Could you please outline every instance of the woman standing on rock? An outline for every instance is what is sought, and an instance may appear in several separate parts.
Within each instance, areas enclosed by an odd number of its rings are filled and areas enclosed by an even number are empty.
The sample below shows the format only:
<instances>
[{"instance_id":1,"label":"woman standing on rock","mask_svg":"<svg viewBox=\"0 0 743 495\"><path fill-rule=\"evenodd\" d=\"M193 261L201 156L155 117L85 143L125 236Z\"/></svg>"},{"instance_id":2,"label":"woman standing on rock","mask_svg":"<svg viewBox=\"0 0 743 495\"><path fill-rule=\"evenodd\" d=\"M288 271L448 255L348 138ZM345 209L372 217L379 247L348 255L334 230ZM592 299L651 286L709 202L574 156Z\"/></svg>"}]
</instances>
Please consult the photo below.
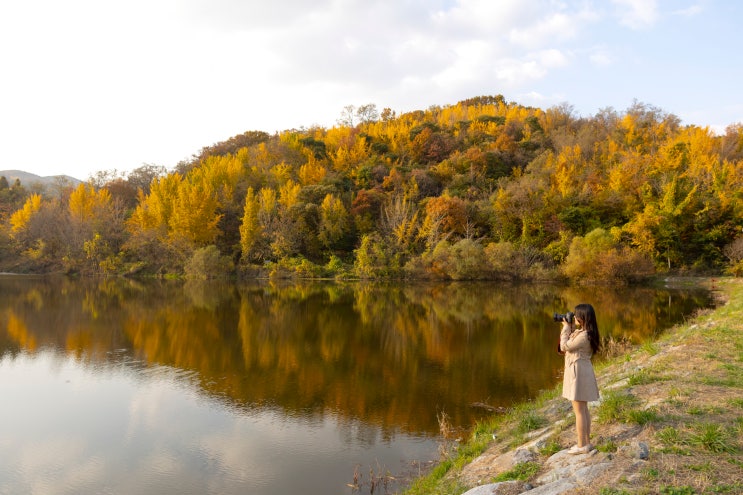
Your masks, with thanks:
<instances>
[{"instance_id":1,"label":"woman standing on rock","mask_svg":"<svg viewBox=\"0 0 743 495\"><path fill-rule=\"evenodd\" d=\"M591 361L592 355L599 351L600 343L600 337L594 308L589 304L579 304L575 309L574 316L566 315L561 320L563 324L560 339L560 351L565 354L565 366L563 386L563 397L571 400L576 419L577 444L567 451L572 454L582 454L590 452L593 448L590 441L591 420L587 402L596 401L599 397L598 387Z\"/></svg>"}]
</instances>

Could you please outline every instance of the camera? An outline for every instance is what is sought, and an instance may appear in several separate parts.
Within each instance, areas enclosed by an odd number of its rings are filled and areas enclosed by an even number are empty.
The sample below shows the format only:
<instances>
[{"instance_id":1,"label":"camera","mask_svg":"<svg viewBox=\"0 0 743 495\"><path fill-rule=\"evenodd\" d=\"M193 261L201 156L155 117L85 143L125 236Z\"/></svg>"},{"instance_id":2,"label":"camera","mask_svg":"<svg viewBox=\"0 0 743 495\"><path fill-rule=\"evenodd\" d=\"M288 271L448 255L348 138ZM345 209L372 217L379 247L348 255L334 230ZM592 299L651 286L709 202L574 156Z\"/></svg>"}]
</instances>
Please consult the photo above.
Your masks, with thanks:
<instances>
[{"instance_id":1,"label":"camera","mask_svg":"<svg viewBox=\"0 0 743 495\"><path fill-rule=\"evenodd\" d=\"M568 311L566 314L562 314L556 313L553 314L553 320L556 322L562 322L573 323L574 319L575 316L573 312Z\"/></svg>"}]
</instances>

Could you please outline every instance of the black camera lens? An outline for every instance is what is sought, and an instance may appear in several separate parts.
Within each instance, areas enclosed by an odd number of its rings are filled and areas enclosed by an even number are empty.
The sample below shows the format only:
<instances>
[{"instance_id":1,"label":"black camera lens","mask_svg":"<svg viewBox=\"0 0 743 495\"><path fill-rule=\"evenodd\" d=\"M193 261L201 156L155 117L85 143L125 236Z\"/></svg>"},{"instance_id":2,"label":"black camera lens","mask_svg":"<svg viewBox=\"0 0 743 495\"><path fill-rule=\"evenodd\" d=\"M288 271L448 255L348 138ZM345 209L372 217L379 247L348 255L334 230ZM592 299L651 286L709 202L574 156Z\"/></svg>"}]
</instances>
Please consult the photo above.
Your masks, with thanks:
<instances>
[{"instance_id":1,"label":"black camera lens","mask_svg":"<svg viewBox=\"0 0 743 495\"><path fill-rule=\"evenodd\" d=\"M574 315L572 312L567 312L566 314L562 314L556 313L553 314L553 320L556 322L563 322L572 323Z\"/></svg>"}]
</instances>

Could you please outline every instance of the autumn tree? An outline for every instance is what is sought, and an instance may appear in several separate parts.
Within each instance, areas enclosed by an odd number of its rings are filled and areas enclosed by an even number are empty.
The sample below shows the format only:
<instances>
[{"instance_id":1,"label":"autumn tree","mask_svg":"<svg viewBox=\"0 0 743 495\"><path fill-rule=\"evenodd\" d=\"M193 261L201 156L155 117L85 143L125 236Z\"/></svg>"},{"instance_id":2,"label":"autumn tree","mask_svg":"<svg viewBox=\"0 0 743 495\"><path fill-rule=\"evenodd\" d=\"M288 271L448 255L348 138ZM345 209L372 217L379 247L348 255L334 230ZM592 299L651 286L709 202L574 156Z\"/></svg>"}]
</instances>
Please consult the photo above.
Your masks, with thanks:
<instances>
[{"instance_id":1,"label":"autumn tree","mask_svg":"<svg viewBox=\"0 0 743 495\"><path fill-rule=\"evenodd\" d=\"M112 269L112 260L119 252L124 240L124 210L120 203L112 199L110 192L106 189L97 189L89 183L80 185L69 195L68 204L70 231L72 236L69 255L71 260L76 260L75 264L89 269L95 272L100 271L102 264Z\"/></svg>"},{"instance_id":2,"label":"autumn tree","mask_svg":"<svg viewBox=\"0 0 743 495\"><path fill-rule=\"evenodd\" d=\"M106 171L85 187L60 184L56 191L37 190L39 197L27 202L28 192L0 181L0 220L5 220L5 249L43 266L91 266L109 261L155 273L182 273L195 256L227 256L251 271L271 270L278 266L302 276L344 272L344 264L353 258L357 275L367 277L423 276L520 278L545 278L557 263L578 278L577 252L597 258L608 277L620 266L640 266L649 259L664 270L723 270L729 263L725 249L743 228L743 139L740 125L729 126L723 136L694 125L682 126L678 117L638 101L623 112L605 108L593 116L578 117L568 104L544 110L508 101L496 94L400 113L385 108L380 117L374 105L347 106L337 126L327 129L317 126L268 134L253 130L206 147L170 172L148 164L127 175ZM480 263L483 272L467 275ZM125 217L126 231L116 230Z\"/></svg>"},{"instance_id":3,"label":"autumn tree","mask_svg":"<svg viewBox=\"0 0 743 495\"><path fill-rule=\"evenodd\" d=\"M348 212L340 199L333 195L329 194L325 196L320 207L320 214L319 239L326 248L332 249L348 230Z\"/></svg>"}]
</instances>

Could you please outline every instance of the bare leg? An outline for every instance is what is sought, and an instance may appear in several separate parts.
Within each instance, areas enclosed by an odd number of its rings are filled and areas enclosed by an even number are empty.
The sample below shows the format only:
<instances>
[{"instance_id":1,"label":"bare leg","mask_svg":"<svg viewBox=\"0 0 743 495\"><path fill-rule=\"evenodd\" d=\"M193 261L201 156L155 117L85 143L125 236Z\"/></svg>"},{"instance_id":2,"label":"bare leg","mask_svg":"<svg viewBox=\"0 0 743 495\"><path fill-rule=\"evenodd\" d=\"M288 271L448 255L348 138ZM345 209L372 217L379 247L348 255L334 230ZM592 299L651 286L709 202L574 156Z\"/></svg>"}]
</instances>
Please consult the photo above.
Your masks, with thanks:
<instances>
[{"instance_id":1,"label":"bare leg","mask_svg":"<svg viewBox=\"0 0 743 495\"><path fill-rule=\"evenodd\" d=\"M583 447L589 444L591 422L590 415L586 401L572 401L573 408L576 419L576 425L577 443L578 447Z\"/></svg>"}]
</instances>

